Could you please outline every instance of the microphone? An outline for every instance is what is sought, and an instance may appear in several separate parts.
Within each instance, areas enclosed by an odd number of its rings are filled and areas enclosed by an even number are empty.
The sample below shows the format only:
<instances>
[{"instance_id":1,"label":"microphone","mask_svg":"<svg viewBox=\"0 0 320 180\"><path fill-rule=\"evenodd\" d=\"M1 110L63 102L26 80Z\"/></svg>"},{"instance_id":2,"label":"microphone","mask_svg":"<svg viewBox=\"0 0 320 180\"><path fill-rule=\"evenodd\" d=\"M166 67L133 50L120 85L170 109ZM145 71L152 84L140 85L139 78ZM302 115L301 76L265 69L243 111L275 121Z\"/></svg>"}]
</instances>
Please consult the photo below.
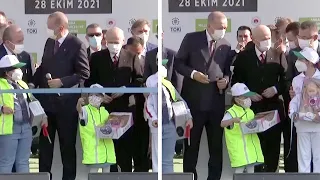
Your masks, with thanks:
<instances>
[{"instance_id":1,"label":"microphone","mask_svg":"<svg viewBox=\"0 0 320 180\"><path fill-rule=\"evenodd\" d=\"M46 76L47 80L52 80L52 77L50 73L47 73ZM60 93L56 93L58 94L59 97L60 95Z\"/></svg>"}]
</instances>

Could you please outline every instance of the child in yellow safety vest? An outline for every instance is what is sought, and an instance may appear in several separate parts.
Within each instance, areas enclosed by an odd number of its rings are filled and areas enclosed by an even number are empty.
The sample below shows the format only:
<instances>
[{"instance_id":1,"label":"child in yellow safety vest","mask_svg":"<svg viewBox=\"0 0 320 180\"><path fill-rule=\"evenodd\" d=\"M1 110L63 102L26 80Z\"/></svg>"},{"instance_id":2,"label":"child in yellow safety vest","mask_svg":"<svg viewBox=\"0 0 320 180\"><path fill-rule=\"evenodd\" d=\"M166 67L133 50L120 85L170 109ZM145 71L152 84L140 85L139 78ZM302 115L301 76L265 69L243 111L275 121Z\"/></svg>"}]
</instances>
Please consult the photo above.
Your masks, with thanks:
<instances>
[{"instance_id":1,"label":"child in yellow safety vest","mask_svg":"<svg viewBox=\"0 0 320 180\"><path fill-rule=\"evenodd\" d=\"M79 124L79 129L82 146L83 152L83 158L82 163L88 167L90 173L96 173L101 167L103 172L110 172L110 165L116 164L116 160L114 146L112 139L99 139L96 135L95 127L101 125L105 124L109 119L109 114L107 110L103 107L100 106L103 101L104 93L98 94L89 94L88 100L90 104L83 106L85 102L83 98L78 99L77 109L79 116L80 121ZM98 84L94 84L89 88L104 88Z\"/></svg>"},{"instance_id":2,"label":"child in yellow safety vest","mask_svg":"<svg viewBox=\"0 0 320 180\"><path fill-rule=\"evenodd\" d=\"M234 104L231 108L227 110L222 120L221 125L225 130L225 138L231 164L232 168L235 168L235 173L243 173L245 172L250 173L254 173L254 166L258 164L264 163L264 158L262 152L259 138L257 134L243 134L239 123L247 123L253 120L255 115L253 111L250 109L251 103L250 95L251 96L255 94L250 91L246 85L241 83L235 83L231 88L231 93L233 97Z\"/></svg>"}]
</instances>

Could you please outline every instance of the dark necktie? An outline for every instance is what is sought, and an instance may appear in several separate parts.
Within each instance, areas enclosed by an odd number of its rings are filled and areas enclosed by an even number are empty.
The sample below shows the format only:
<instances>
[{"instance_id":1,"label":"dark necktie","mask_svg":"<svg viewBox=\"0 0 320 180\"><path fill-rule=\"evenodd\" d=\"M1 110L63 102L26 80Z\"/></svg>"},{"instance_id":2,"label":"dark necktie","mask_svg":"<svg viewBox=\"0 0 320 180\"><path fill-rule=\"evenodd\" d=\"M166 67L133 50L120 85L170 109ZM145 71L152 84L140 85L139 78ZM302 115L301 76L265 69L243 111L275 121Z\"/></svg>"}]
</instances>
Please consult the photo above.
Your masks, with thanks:
<instances>
[{"instance_id":1,"label":"dark necktie","mask_svg":"<svg viewBox=\"0 0 320 180\"><path fill-rule=\"evenodd\" d=\"M213 40L211 40L210 43L210 50L209 48L210 56L214 55L213 54L215 49L214 48L215 41Z\"/></svg>"},{"instance_id":2,"label":"dark necktie","mask_svg":"<svg viewBox=\"0 0 320 180\"><path fill-rule=\"evenodd\" d=\"M166 97L164 93L164 90L162 90L162 120L163 124L168 124L169 122L169 112L166 100Z\"/></svg>"},{"instance_id":3,"label":"dark necktie","mask_svg":"<svg viewBox=\"0 0 320 180\"><path fill-rule=\"evenodd\" d=\"M113 64L116 68L118 63L118 58L115 54L114 56L113 59Z\"/></svg>"},{"instance_id":4,"label":"dark necktie","mask_svg":"<svg viewBox=\"0 0 320 180\"><path fill-rule=\"evenodd\" d=\"M26 121L26 120L29 121L30 119L29 120L28 107L26 101L23 95L23 93L17 93L16 96L21 107L23 120ZM18 84L13 82L12 85L14 89L20 89Z\"/></svg>"},{"instance_id":5,"label":"dark necktie","mask_svg":"<svg viewBox=\"0 0 320 180\"><path fill-rule=\"evenodd\" d=\"M55 41L54 52L55 55L57 53L60 46L60 45L59 41Z\"/></svg>"},{"instance_id":6,"label":"dark necktie","mask_svg":"<svg viewBox=\"0 0 320 180\"><path fill-rule=\"evenodd\" d=\"M260 60L263 65L265 62L265 55L263 54L260 55Z\"/></svg>"}]
</instances>

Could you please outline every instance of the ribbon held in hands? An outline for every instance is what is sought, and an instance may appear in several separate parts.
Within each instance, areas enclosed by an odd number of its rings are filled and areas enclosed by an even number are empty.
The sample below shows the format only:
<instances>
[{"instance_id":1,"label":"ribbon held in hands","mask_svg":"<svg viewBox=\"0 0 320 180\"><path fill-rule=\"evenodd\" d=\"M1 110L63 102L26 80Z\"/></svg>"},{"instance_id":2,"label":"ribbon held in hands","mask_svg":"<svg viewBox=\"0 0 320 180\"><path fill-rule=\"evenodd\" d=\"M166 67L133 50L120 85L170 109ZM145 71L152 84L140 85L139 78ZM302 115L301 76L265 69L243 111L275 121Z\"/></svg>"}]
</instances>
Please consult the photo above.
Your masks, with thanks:
<instances>
[{"instance_id":1,"label":"ribbon held in hands","mask_svg":"<svg viewBox=\"0 0 320 180\"><path fill-rule=\"evenodd\" d=\"M49 135L47 128L47 126L43 125L42 128L42 132L44 136L48 138L49 143L52 144L52 142Z\"/></svg>"},{"instance_id":2,"label":"ribbon held in hands","mask_svg":"<svg viewBox=\"0 0 320 180\"><path fill-rule=\"evenodd\" d=\"M190 125L187 125L186 127L185 136L188 140L188 144L190 147L190 132L191 130Z\"/></svg>"}]
</instances>

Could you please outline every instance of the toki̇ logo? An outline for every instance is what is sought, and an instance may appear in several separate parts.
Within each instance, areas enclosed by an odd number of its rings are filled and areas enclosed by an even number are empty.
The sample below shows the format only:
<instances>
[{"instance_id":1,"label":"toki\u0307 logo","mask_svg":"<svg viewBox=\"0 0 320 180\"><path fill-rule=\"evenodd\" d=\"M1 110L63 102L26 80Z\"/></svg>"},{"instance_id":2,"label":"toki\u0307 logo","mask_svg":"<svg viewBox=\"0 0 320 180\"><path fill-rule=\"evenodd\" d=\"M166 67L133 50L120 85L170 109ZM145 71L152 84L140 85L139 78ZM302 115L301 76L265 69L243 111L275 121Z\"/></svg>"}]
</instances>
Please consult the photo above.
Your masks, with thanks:
<instances>
[{"instance_id":1,"label":"toki\u0307 logo","mask_svg":"<svg viewBox=\"0 0 320 180\"><path fill-rule=\"evenodd\" d=\"M171 32L176 33L180 33L181 31L181 26L178 25L180 25L180 21L179 18L175 17L171 19L172 26L170 28Z\"/></svg>"},{"instance_id":2,"label":"toki\u0307 logo","mask_svg":"<svg viewBox=\"0 0 320 180\"><path fill-rule=\"evenodd\" d=\"M27 34L37 34L37 28L35 27L36 25L36 21L32 19L31 18L28 22L28 27L30 28L27 28Z\"/></svg>"}]
</instances>

